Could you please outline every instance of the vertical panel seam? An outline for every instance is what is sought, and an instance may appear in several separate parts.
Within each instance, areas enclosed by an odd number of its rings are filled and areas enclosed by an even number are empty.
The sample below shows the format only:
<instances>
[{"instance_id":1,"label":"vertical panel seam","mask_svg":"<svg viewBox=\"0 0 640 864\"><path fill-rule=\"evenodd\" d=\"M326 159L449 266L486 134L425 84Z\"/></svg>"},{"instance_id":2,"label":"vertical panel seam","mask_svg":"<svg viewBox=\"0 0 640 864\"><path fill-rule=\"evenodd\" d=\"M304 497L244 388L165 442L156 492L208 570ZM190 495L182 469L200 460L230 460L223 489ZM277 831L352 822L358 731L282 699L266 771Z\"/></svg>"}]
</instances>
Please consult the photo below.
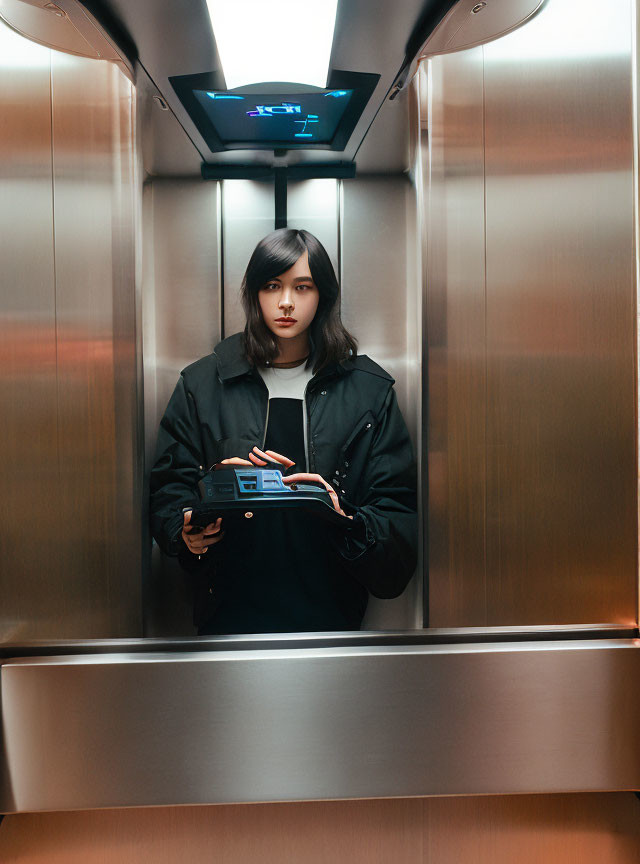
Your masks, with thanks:
<instances>
[{"instance_id":1,"label":"vertical panel seam","mask_svg":"<svg viewBox=\"0 0 640 864\"><path fill-rule=\"evenodd\" d=\"M60 445L60 409L59 386L59 343L58 320L57 285L56 240L55 175L54 144L53 78L53 52L49 49L50 119L50 147L52 235L53 290L54 310L54 335L55 355L56 407L56 460L59 477L61 470Z\"/></svg>"},{"instance_id":2,"label":"vertical panel seam","mask_svg":"<svg viewBox=\"0 0 640 864\"><path fill-rule=\"evenodd\" d=\"M488 616L487 534L488 488L488 376L487 315L487 199L486 176L486 104L485 81L485 49L482 45L482 150L483 172L483 253L484 275L484 436L484 502L483 525L484 611L484 622L485 626L489 625Z\"/></svg>"},{"instance_id":3,"label":"vertical panel seam","mask_svg":"<svg viewBox=\"0 0 640 864\"><path fill-rule=\"evenodd\" d=\"M634 290L633 295L634 313L633 318L634 336L633 340L634 368L633 372L634 390L635 425L634 430L636 474L635 482L636 502L636 623L640 623L640 565L638 543L640 535L640 513L638 508L640 489L639 417L638 402L640 397L638 367L638 292L640 285L640 266L639 257L640 235L638 210L640 203L639 197L640 193L638 171L639 146L638 125L638 51L637 47L638 35L638 20L635 2L630 2L631 26L631 47L632 61L631 66L632 110L632 140L633 200L632 205L633 217L633 260Z\"/></svg>"},{"instance_id":4,"label":"vertical panel seam","mask_svg":"<svg viewBox=\"0 0 640 864\"><path fill-rule=\"evenodd\" d=\"M421 284L423 303L421 313L423 355L422 360L422 417L423 433L426 444L426 469L423 482L423 552L427 573L427 584L423 594L423 624L425 628L430 626L431 611L430 592L431 585L430 570L431 557L430 532L430 499L431 479L429 470L430 446L429 436L430 432L429 420L430 398L430 362L431 358L428 323L429 319L429 291L432 244L431 228L433 223L432 204L433 184L432 180L433 162L432 122L433 70L433 59L428 57L426 69L426 104L427 164L427 192L425 220L424 257L422 264L423 278ZM420 117L420 134L422 134L422 121Z\"/></svg>"}]
</instances>

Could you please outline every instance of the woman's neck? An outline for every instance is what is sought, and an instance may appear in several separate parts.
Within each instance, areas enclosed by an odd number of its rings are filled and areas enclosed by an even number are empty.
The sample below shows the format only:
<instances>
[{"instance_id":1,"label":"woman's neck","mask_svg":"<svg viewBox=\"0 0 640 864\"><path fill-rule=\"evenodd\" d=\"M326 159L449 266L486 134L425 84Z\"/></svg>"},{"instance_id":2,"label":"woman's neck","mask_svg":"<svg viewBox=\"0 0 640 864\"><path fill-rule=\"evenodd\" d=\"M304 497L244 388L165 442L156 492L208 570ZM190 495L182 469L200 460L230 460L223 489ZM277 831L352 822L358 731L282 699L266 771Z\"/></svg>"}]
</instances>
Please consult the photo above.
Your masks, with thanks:
<instances>
[{"instance_id":1,"label":"woman's neck","mask_svg":"<svg viewBox=\"0 0 640 864\"><path fill-rule=\"evenodd\" d=\"M306 331L298 336L288 339L278 339L278 354L274 362L279 364L288 363L293 363L307 357L310 351L308 338Z\"/></svg>"}]
</instances>

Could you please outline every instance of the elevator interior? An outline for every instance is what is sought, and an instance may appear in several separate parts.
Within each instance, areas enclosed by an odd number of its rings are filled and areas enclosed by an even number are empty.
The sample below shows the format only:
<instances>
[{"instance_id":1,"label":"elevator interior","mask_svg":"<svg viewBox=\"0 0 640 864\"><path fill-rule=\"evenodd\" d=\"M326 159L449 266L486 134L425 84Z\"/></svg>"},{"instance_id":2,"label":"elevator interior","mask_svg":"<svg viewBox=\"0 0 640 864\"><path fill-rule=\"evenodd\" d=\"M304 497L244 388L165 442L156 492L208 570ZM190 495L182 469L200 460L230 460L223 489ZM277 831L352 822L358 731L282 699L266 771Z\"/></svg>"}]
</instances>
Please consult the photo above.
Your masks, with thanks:
<instances>
[{"instance_id":1,"label":"elevator interior","mask_svg":"<svg viewBox=\"0 0 640 864\"><path fill-rule=\"evenodd\" d=\"M639 788L638 693L627 684L638 675L636 274L637 170L635 4L622 0L604 21L588 0L576 25L571 0L521 4L522 28L458 52L438 54L420 43L405 69L406 47L424 8L444 12L458 4L407 3L374 17L355 2L342 2L332 65L382 76L344 152L209 151L168 80L215 67L203 3L163 4L151 16L148 3L85 3L113 36L115 60L91 59L45 48L1 25L0 239L3 267L2 405L5 418L1 627L5 756L2 792L3 811L230 801ZM176 565L151 544L146 523L146 479L160 417L181 369L243 326L237 291L251 250L274 226L277 193L273 178L231 177L239 167L281 169L356 162L355 177L288 179L287 225L311 229L328 248L342 285L342 317L364 351L391 372L417 455L421 489L421 557L414 581L398 600L371 602L363 633L197 640L193 635L188 587ZM250 771L225 757L266 736L269 746ZM190 739L181 737L182 701L204 720ZM89 753L97 762L96 777L82 779L80 768ZM182 741L174 757L161 764L163 741ZM260 705L261 728L236 717ZM0 12L8 21L23 0L2 1ZM45 727L32 721L34 704L50 718ZM79 4L59 4L71 21ZM74 736L67 735L67 710L75 717ZM463 719L473 705L473 738ZM408 747L392 746L401 727ZM313 717L314 745L309 751L308 718ZM344 745L330 757L334 733ZM112 753L125 753L113 771ZM167 691L182 697L167 706ZM499 704L503 730L493 721Z\"/></svg>"}]
</instances>

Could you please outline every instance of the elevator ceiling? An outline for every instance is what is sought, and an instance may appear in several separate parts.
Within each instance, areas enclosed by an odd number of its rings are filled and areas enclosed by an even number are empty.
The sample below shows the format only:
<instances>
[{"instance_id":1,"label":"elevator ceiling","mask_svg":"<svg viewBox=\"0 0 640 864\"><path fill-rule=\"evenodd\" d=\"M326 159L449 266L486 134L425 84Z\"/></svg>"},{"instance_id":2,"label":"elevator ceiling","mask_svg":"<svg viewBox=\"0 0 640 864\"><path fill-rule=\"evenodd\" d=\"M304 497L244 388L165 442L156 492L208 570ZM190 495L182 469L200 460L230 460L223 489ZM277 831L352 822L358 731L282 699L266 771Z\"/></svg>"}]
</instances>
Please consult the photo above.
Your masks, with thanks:
<instances>
[{"instance_id":1,"label":"elevator ceiling","mask_svg":"<svg viewBox=\"0 0 640 864\"><path fill-rule=\"evenodd\" d=\"M198 170L201 162L216 164L274 164L273 151L247 149L219 152L210 149L178 98L169 80L173 76L194 75L217 69L220 65L205 0L183 0L179 4L168 0L86 0L84 5L113 32L115 38L128 40L135 51L148 89L156 88L173 115L153 117L153 126L163 130L155 142L153 172L159 174L185 173L180 166L184 165L182 136L188 136L194 151L187 174ZM408 41L417 23L426 15L430 26L435 26L455 0L403 0L402 4L389 0L379 0L374 4L365 0L340 0L331 59L331 69L381 75L379 80L344 150L289 150L281 160L282 164L345 162L358 157L358 172L393 173L404 170L406 143L406 106L403 98L390 102L386 98L403 65ZM360 148L375 117L381 134L372 146ZM162 107L156 103L156 114Z\"/></svg>"}]
</instances>

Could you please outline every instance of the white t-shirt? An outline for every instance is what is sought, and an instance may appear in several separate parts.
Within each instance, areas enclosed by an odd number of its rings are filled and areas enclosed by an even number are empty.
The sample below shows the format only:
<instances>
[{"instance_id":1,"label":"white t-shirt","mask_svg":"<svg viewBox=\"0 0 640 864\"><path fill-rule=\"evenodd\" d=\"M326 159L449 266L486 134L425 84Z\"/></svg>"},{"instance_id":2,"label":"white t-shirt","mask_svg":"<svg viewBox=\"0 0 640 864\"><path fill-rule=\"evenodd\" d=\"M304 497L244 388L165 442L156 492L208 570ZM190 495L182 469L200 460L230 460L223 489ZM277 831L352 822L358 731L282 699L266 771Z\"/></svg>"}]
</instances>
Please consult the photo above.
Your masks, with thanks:
<instances>
[{"instance_id":1,"label":"white t-shirt","mask_svg":"<svg viewBox=\"0 0 640 864\"><path fill-rule=\"evenodd\" d=\"M267 440L277 433L279 441L284 442L278 446L286 446L286 440L289 434L292 440L299 439L299 429L285 429L284 424L291 422L291 418L296 418L293 422L302 422L302 439L304 443L304 464L296 465L296 470L305 471L310 469L307 463L308 441L307 418L304 403L306 386L313 376L312 368L306 368L306 360L299 365L291 368L258 367L258 371L267 386L269 393L269 412L267 422ZM276 446L270 448L293 458L285 449L278 451Z\"/></svg>"}]
</instances>

